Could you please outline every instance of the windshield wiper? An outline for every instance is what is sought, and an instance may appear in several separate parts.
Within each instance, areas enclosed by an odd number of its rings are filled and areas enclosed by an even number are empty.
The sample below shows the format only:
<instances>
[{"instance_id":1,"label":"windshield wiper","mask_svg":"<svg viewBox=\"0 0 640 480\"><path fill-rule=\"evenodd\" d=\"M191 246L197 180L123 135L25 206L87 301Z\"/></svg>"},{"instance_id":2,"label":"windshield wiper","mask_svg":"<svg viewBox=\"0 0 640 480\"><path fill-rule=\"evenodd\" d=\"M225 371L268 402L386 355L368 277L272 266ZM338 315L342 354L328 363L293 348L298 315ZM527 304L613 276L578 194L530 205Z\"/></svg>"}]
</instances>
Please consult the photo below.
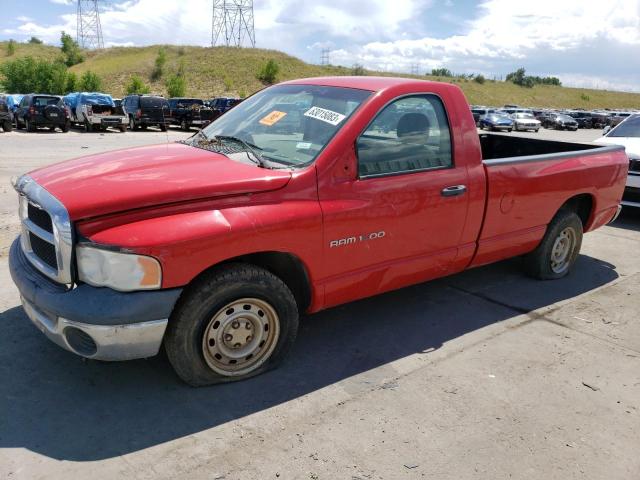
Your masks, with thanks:
<instances>
[{"instance_id":1,"label":"windshield wiper","mask_svg":"<svg viewBox=\"0 0 640 480\"><path fill-rule=\"evenodd\" d=\"M232 136L220 135L213 137L218 141L228 141L235 142L240 144L249 152L253 155L253 159L248 155L246 156L250 159L255 163L261 167L266 168L262 154L258 151L259 147L253 145L238 137Z\"/></svg>"}]
</instances>

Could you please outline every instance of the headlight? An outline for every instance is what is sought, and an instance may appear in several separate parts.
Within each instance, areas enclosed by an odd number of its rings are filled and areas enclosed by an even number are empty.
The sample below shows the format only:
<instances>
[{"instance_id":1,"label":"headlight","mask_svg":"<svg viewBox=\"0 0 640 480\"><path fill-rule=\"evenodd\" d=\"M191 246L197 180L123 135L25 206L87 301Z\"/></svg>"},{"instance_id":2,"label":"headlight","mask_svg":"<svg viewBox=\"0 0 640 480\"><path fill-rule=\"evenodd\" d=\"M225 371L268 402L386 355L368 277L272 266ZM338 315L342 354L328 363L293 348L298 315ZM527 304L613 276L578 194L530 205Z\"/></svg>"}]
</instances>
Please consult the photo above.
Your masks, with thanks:
<instances>
[{"instance_id":1,"label":"headlight","mask_svg":"<svg viewBox=\"0 0 640 480\"><path fill-rule=\"evenodd\" d=\"M82 281L93 286L102 287L109 287L115 290L122 291L149 290L161 288L162 274L161 267L158 261L152 257L106 250L83 245L79 245L76 249L76 254L79 278Z\"/></svg>"}]
</instances>

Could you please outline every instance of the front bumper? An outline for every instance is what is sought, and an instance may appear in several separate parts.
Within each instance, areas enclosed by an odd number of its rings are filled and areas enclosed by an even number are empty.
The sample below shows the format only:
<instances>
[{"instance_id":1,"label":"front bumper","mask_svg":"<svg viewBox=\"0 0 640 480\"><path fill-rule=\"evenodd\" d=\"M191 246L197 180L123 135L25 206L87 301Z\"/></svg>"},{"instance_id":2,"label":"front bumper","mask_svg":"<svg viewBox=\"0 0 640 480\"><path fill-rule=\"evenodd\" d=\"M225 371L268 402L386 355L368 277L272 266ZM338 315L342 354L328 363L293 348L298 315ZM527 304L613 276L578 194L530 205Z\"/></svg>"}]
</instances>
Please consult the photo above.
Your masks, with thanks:
<instances>
[{"instance_id":1,"label":"front bumper","mask_svg":"<svg viewBox=\"0 0 640 480\"><path fill-rule=\"evenodd\" d=\"M11 247L9 259L10 273L20 293L25 312L30 319L50 340L69 351L88 358L111 361L151 357L158 353L171 312L182 290L178 289L123 293L106 288L97 288L84 284L69 290L64 286L51 281L36 270L26 258L20 246L20 242L16 240Z\"/></svg>"}]
</instances>

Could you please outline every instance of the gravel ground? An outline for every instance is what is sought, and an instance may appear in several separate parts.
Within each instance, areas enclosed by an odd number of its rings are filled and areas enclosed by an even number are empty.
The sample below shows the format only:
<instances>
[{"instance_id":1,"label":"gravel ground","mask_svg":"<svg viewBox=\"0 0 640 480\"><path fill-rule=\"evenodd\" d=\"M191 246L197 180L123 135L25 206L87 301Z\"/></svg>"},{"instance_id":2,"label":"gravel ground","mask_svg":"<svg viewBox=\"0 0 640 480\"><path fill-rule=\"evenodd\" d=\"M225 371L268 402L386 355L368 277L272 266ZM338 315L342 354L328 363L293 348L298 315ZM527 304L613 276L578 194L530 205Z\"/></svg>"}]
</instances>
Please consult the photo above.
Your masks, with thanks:
<instances>
[{"instance_id":1,"label":"gravel ground","mask_svg":"<svg viewBox=\"0 0 640 480\"><path fill-rule=\"evenodd\" d=\"M246 382L193 390L178 381L163 355L148 360L113 364L85 361L51 344L26 319L8 274L6 251L17 231L16 200L8 179L36 167L84 154L168 140L161 132L89 134L0 133L0 458L0 479L115 478L148 479L419 479L640 479L640 326L638 322L640 277L640 213L626 210L616 223L586 236L574 274L557 282L538 282L524 277L515 259L326 311L304 319L294 352L283 368ZM545 131L520 135L588 142L598 137L599 131L557 132ZM169 132L170 141L186 137L184 132Z\"/></svg>"}]
</instances>

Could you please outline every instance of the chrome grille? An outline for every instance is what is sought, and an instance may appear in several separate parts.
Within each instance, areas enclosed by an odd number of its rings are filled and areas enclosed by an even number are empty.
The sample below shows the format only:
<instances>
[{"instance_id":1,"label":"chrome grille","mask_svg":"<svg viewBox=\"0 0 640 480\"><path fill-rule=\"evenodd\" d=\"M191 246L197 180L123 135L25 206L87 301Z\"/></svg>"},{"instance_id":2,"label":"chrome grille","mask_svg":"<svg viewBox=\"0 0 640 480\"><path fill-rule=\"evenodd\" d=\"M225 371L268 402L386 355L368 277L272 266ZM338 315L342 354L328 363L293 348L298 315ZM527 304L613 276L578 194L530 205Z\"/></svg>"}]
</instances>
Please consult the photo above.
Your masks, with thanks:
<instances>
[{"instance_id":1,"label":"chrome grille","mask_svg":"<svg viewBox=\"0 0 640 480\"><path fill-rule=\"evenodd\" d=\"M629 166L629 171L634 173L636 174L640 174L640 159L630 159Z\"/></svg>"},{"instance_id":2,"label":"chrome grille","mask_svg":"<svg viewBox=\"0 0 640 480\"><path fill-rule=\"evenodd\" d=\"M19 194L20 204L20 217L22 225L21 245L27 259L41 272L58 283L67 284L72 284L72 271L71 267L73 246L72 237L72 226L66 209L59 201L30 177L26 175L21 177L15 182L14 187Z\"/></svg>"}]
</instances>

